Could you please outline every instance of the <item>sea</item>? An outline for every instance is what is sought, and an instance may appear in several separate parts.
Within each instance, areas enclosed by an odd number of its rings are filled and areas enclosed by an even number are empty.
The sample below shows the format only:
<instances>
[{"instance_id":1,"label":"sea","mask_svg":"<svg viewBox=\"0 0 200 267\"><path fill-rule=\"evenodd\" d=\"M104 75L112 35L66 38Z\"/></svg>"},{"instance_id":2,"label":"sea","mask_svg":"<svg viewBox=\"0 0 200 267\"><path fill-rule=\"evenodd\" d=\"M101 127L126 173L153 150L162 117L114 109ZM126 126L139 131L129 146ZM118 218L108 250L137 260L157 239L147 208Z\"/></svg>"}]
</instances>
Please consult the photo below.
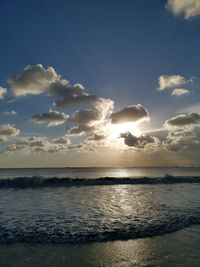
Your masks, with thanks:
<instances>
[{"instance_id":1,"label":"sea","mask_svg":"<svg viewBox=\"0 0 200 267\"><path fill-rule=\"evenodd\" d=\"M200 168L196 167L189 168L177 168L50 168L0 169L0 266L4 267L15 266L104 266L200 266L200 258L199 254L200 240Z\"/></svg>"}]
</instances>

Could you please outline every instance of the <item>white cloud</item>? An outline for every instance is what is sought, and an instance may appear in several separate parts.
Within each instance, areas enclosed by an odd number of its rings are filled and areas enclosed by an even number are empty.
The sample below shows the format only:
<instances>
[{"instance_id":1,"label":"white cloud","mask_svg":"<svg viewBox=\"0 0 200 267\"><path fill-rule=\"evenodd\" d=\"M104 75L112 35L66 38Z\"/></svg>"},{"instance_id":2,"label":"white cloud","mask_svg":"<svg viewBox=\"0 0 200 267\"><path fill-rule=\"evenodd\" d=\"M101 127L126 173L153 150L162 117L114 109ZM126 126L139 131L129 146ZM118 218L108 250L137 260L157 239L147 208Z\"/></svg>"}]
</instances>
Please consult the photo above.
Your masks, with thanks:
<instances>
[{"instance_id":1,"label":"white cloud","mask_svg":"<svg viewBox=\"0 0 200 267\"><path fill-rule=\"evenodd\" d=\"M132 105L125 108L117 112L111 114L110 119L111 117L111 121L113 124L129 122L134 122L142 120L148 120L149 118L149 114L146 108L145 108L140 104L136 104L138 105Z\"/></svg>"},{"instance_id":2,"label":"white cloud","mask_svg":"<svg viewBox=\"0 0 200 267\"><path fill-rule=\"evenodd\" d=\"M169 88L181 85L186 83L187 82L185 78L183 76L177 75L164 75L160 76L158 80L159 86L158 90L161 91L166 89Z\"/></svg>"},{"instance_id":3,"label":"white cloud","mask_svg":"<svg viewBox=\"0 0 200 267\"><path fill-rule=\"evenodd\" d=\"M73 127L70 129L69 128L68 134L71 135L81 135L86 133L90 133L94 131L95 129L95 127L94 126L84 125L80 125Z\"/></svg>"},{"instance_id":4,"label":"white cloud","mask_svg":"<svg viewBox=\"0 0 200 267\"><path fill-rule=\"evenodd\" d=\"M173 90L171 95L174 96L180 96L189 94L191 92L187 89L181 88L177 88L173 89Z\"/></svg>"},{"instance_id":5,"label":"white cloud","mask_svg":"<svg viewBox=\"0 0 200 267\"><path fill-rule=\"evenodd\" d=\"M2 98L3 100L7 91L7 89L0 86L0 101Z\"/></svg>"},{"instance_id":6,"label":"white cloud","mask_svg":"<svg viewBox=\"0 0 200 267\"><path fill-rule=\"evenodd\" d=\"M50 110L48 113L44 113L40 115L38 114L33 115L31 118L32 121L38 124L48 124L49 128L51 126L55 126L60 125L66 122L66 120L70 117L67 115L54 110Z\"/></svg>"},{"instance_id":7,"label":"white cloud","mask_svg":"<svg viewBox=\"0 0 200 267\"><path fill-rule=\"evenodd\" d=\"M185 150L188 151L198 151L200 148L200 138L198 134L193 130L195 129L189 130L181 129L177 129L177 130L169 132L168 136L167 136L165 141L163 142L163 146L166 150L176 152Z\"/></svg>"},{"instance_id":8,"label":"white cloud","mask_svg":"<svg viewBox=\"0 0 200 267\"><path fill-rule=\"evenodd\" d=\"M61 107L70 105L78 103L84 103L93 105L97 105L106 99L93 95L89 94L85 89L80 83L75 83L74 85L70 84L66 79L61 79L61 75L57 74L57 73L53 67L49 67L45 69L41 64L31 66L27 66L20 75L14 75L8 79L12 89L13 93L17 96L34 95L44 94L48 95L52 95L59 98L55 101L54 106L57 107Z\"/></svg>"},{"instance_id":9,"label":"white cloud","mask_svg":"<svg viewBox=\"0 0 200 267\"><path fill-rule=\"evenodd\" d=\"M28 154L33 152L38 153L49 153L64 152L67 150L67 146L71 144L70 140L66 136L54 139L49 139L45 137L32 136L30 137L22 137L17 139L10 144L5 148L4 153L11 153L19 151L23 151L24 153L28 153Z\"/></svg>"},{"instance_id":10,"label":"white cloud","mask_svg":"<svg viewBox=\"0 0 200 267\"><path fill-rule=\"evenodd\" d=\"M5 111L1 113L4 115L9 116L16 116L17 114L17 112L13 110L9 111Z\"/></svg>"},{"instance_id":11,"label":"white cloud","mask_svg":"<svg viewBox=\"0 0 200 267\"><path fill-rule=\"evenodd\" d=\"M8 81L11 85L12 90L15 95L18 96L23 96L29 94L36 95L48 92L51 84L55 82L60 78L60 77L52 67L49 67L46 69L40 64L32 66L27 66L21 74L17 76L15 75L11 76L8 80Z\"/></svg>"},{"instance_id":12,"label":"white cloud","mask_svg":"<svg viewBox=\"0 0 200 267\"><path fill-rule=\"evenodd\" d=\"M0 142L6 141L10 138L19 134L20 132L21 131L14 126L16 125L12 125L8 123L6 124L4 124L0 125Z\"/></svg>"},{"instance_id":13,"label":"white cloud","mask_svg":"<svg viewBox=\"0 0 200 267\"><path fill-rule=\"evenodd\" d=\"M200 15L200 1L198 0L168 0L166 7L176 16L179 15L183 15L185 19L189 19L193 17L198 16Z\"/></svg>"}]
</instances>

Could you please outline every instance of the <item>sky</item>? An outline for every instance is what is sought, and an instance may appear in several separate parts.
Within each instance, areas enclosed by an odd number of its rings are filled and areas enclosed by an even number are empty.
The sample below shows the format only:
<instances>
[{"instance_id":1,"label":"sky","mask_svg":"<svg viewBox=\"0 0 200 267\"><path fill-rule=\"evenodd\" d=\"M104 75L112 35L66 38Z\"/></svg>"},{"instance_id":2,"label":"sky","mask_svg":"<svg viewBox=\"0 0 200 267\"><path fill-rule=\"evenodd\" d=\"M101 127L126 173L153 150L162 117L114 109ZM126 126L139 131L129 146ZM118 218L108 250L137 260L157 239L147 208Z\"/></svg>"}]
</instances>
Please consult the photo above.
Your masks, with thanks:
<instances>
[{"instance_id":1,"label":"sky","mask_svg":"<svg viewBox=\"0 0 200 267\"><path fill-rule=\"evenodd\" d=\"M156 1L142 0L110 0L92 1L36 0L22 1L0 0L0 57L1 61L0 76L0 167L27 167L118 166L122 167L149 166L200 166L200 55L200 0L160 0Z\"/></svg>"}]
</instances>

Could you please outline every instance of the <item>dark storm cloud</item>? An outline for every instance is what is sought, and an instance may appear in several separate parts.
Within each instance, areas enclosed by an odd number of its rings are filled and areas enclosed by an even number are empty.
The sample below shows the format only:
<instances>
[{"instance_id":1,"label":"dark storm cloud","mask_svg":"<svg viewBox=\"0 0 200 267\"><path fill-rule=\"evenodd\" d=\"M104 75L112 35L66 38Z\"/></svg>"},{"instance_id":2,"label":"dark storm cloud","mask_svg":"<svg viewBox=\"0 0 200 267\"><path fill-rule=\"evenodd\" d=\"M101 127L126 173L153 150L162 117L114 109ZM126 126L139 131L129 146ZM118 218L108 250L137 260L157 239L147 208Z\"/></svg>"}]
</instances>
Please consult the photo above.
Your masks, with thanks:
<instances>
[{"instance_id":1,"label":"dark storm cloud","mask_svg":"<svg viewBox=\"0 0 200 267\"><path fill-rule=\"evenodd\" d=\"M136 104L138 105L132 105L125 108L117 112L111 114L110 119L111 117L111 122L114 124L120 123L131 122L135 122L140 120L147 119L149 118L149 114L146 108L145 108L140 104Z\"/></svg>"}]
</instances>

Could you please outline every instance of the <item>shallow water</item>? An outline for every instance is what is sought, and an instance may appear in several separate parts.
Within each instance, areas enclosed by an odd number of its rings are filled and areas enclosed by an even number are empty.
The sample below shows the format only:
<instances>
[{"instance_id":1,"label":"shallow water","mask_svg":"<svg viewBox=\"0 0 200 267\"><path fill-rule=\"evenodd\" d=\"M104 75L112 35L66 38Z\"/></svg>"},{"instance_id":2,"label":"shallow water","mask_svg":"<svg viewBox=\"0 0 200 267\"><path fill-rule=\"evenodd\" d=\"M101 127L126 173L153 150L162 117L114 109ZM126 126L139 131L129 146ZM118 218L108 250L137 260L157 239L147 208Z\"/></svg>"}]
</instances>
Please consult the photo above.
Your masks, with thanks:
<instances>
[{"instance_id":1,"label":"shallow water","mask_svg":"<svg viewBox=\"0 0 200 267\"><path fill-rule=\"evenodd\" d=\"M129 267L133 266L138 267L146 266L165 267L200 267L200 227L194 226L196 227L185 228L185 229L172 234L168 234L152 238L147 238L125 241L120 241L86 244L82 245L52 244L19 244L0 245L0 266L13 267L86 267Z\"/></svg>"}]
</instances>

